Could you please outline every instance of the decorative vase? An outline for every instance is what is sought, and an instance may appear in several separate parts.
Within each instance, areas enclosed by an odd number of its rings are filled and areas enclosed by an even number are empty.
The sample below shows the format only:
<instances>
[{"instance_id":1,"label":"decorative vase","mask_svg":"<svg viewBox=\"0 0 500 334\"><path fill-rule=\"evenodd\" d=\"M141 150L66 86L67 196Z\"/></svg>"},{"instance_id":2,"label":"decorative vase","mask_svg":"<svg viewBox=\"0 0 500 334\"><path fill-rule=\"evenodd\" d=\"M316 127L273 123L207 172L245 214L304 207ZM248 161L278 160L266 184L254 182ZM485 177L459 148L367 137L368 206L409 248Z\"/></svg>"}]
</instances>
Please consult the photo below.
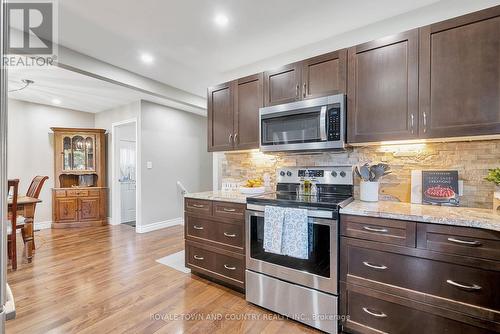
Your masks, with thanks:
<instances>
[{"instance_id":1,"label":"decorative vase","mask_svg":"<svg viewBox=\"0 0 500 334\"><path fill-rule=\"evenodd\" d=\"M496 190L493 195L493 210L500 214L500 186L498 186L497 185Z\"/></svg>"},{"instance_id":2,"label":"decorative vase","mask_svg":"<svg viewBox=\"0 0 500 334\"><path fill-rule=\"evenodd\" d=\"M360 197L361 201L370 202L376 202L378 201L379 191L379 182L364 181L360 181Z\"/></svg>"}]
</instances>

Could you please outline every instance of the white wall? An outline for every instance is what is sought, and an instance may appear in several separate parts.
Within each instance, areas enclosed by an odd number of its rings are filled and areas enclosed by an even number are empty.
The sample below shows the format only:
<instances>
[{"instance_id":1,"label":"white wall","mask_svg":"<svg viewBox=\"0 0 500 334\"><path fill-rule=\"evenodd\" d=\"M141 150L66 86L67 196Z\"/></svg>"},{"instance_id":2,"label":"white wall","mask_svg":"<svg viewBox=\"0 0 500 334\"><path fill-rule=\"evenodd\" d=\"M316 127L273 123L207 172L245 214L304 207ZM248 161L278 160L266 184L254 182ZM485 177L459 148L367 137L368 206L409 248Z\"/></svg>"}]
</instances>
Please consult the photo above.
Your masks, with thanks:
<instances>
[{"instance_id":1,"label":"white wall","mask_svg":"<svg viewBox=\"0 0 500 334\"><path fill-rule=\"evenodd\" d=\"M212 154L207 152L207 118L166 107L142 100L141 115L141 141L140 145L141 155L141 177L142 217L141 221L142 227L151 224L168 221L182 217L183 207L183 198L175 182L181 181L190 192L212 190ZM147 170L146 165L148 161L152 162L153 168Z\"/></svg>"},{"instance_id":2,"label":"white wall","mask_svg":"<svg viewBox=\"0 0 500 334\"><path fill-rule=\"evenodd\" d=\"M53 135L49 127L73 127L94 128L94 114L66 109L9 99L8 104L8 178L20 178L20 193L25 194L33 177L37 175L45 175L49 176L41 193L41 198L43 202L37 205L35 219L36 223L52 221L52 203L51 190L54 186L54 166Z\"/></svg>"},{"instance_id":3,"label":"white wall","mask_svg":"<svg viewBox=\"0 0 500 334\"><path fill-rule=\"evenodd\" d=\"M112 218L112 196L111 192L112 184L111 180L112 174L112 136L111 134L112 124L122 121L136 118L139 119L139 116L141 107L140 100L135 102L95 114L95 127L105 129L107 130L106 151L106 184L110 191L108 191L108 217Z\"/></svg>"}]
</instances>

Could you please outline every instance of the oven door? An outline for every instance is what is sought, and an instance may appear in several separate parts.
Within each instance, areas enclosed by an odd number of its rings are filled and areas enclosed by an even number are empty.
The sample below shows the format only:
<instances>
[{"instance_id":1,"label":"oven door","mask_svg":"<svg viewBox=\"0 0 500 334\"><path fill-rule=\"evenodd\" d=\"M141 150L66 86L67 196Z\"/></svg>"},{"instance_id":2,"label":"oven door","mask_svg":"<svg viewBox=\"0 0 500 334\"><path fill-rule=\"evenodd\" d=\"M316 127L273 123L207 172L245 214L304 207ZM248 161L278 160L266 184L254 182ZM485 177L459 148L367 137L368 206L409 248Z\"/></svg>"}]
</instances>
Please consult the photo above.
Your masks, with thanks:
<instances>
[{"instance_id":1,"label":"oven door","mask_svg":"<svg viewBox=\"0 0 500 334\"><path fill-rule=\"evenodd\" d=\"M286 281L333 294L337 294L338 262L338 225L337 220L309 217L309 259L302 259L266 252L263 247L264 229L264 212L247 210L246 215L246 263L247 269L272 276Z\"/></svg>"}]
</instances>

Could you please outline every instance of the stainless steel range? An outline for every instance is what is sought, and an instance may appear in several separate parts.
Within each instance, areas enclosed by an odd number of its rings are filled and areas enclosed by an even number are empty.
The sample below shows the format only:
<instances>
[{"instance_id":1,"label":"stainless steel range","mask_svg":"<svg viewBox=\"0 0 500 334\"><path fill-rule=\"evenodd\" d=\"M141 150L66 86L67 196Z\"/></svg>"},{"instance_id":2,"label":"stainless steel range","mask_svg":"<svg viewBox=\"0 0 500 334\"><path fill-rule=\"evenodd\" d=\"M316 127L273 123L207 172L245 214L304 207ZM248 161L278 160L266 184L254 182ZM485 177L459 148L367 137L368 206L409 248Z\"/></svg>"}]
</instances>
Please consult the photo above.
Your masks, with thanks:
<instances>
[{"instance_id":1,"label":"stainless steel range","mask_svg":"<svg viewBox=\"0 0 500 334\"><path fill-rule=\"evenodd\" d=\"M250 302L284 315L329 333L337 333L338 287L338 209L352 201L353 181L352 166L335 167L289 168L277 170L277 187L275 192L247 199L246 224L246 299ZM264 213L266 205L290 208L302 208L307 210L308 237L307 258L303 259L265 251L264 246Z\"/></svg>"}]
</instances>

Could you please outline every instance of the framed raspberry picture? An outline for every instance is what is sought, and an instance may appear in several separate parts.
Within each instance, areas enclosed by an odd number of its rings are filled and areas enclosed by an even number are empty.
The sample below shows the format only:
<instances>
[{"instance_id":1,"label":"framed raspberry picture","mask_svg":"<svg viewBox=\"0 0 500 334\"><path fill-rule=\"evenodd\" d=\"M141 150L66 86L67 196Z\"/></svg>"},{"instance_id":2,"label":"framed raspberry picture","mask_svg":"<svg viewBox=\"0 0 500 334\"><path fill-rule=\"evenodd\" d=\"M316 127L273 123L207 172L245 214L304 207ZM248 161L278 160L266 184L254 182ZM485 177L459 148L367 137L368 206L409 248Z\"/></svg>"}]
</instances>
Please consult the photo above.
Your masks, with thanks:
<instances>
[{"instance_id":1,"label":"framed raspberry picture","mask_svg":"<svg viewBox=\"0 0 500 334\"><path fill-rule=\"evenodd\" d=\"M422 171L422 203L426 204L459 206L459 194L458 175L458 171Z\"/></svg>"}]
</instances>

